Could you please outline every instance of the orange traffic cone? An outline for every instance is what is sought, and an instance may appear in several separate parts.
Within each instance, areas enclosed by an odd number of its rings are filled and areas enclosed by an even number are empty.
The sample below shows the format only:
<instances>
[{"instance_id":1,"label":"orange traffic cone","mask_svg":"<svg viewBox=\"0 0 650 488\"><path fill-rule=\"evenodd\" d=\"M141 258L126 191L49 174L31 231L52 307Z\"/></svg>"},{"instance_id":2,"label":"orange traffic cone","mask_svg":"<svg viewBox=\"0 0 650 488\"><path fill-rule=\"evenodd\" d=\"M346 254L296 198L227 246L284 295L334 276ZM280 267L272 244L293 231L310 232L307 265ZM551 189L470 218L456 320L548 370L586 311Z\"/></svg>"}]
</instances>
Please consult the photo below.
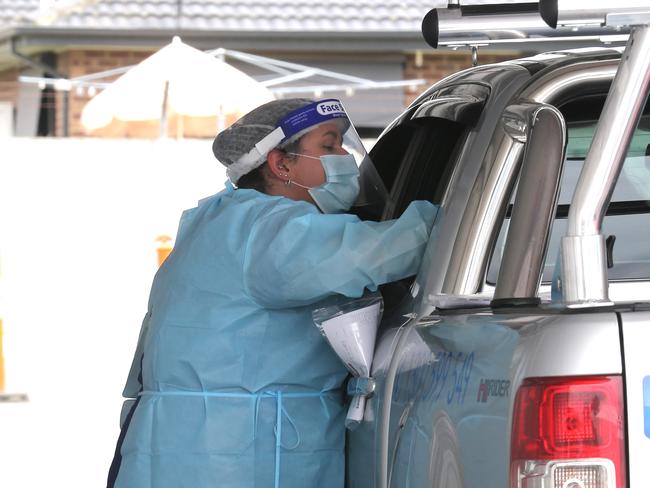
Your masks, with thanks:
<instances>
[{"instance_id":1,"label":"orange traffic cone","mask_svg":"<svg viewBox=\"0 0 650 488\"><path fill-rule=\"evenodd\" d=\"M161 235L156 238L157 245L157 249L158 265L160 267L169 255L173 249L172 238L166 235Z\"/></svg>"}]
</instances>

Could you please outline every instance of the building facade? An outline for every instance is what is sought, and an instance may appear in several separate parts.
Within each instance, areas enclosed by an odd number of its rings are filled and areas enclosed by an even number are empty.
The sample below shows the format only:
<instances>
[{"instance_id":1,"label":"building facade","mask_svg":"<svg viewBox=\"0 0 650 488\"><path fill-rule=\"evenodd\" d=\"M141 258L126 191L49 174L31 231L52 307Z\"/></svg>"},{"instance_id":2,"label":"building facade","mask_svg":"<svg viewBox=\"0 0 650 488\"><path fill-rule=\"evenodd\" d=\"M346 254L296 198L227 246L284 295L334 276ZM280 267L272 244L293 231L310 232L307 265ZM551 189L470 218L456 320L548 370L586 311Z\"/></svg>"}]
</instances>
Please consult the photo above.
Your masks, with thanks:
<instances>
[{"instance_id":1,"label":"building facade","mask_svg":"<svg viewBox=\"0 0 650 488\"><path fill-rule=\"evenodd\" d=\"M80 124L81 109L93 94L93 90L67 90L20 81L19 77L28 76L69 79L135 64L170 42L173 35L179 35L185 43L202 50L228 48L378 81L424 78L427 82L417 88L394 88L324 93L343 100L355 123L363 132L375 133L385 126L424 88L447 75L471 66L469 51L434 51L425 45L420 30L421 19L436 3L429 0L358 0L336 0L325 2L309 0L106 0L0 0L0 120L0 127L16 136L129 137L158 137L160 121L116 122L90 133ZM199 119L170 115L169 134L179 133L180 124L184 137L212 137L216 129L215 118ZM493 53L480 55L481 64L517 57L513 52ZM237 66L245 72L251 67Z\"/></svg>"}]
</instances>

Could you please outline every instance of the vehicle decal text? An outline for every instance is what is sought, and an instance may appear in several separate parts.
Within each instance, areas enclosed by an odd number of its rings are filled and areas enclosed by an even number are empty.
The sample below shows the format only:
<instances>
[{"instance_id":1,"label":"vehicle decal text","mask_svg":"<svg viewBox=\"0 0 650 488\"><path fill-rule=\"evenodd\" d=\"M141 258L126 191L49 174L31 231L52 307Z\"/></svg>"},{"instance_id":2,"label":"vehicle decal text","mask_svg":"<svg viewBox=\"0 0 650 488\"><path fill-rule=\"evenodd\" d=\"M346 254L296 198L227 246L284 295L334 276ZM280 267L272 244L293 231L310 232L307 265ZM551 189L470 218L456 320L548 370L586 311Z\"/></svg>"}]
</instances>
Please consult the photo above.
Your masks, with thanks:
<instances>
[{"instance_id":1,"label":"vehicle decal text","mask_svg":"<svg viewBox=\"0 0 650 488\"><path fill-rule=\"evenodd\" d=\"M474 359L474 352L461 352L443 351L434 355L430 353L427 358L420 356L415 356L407 360L408 364L404 364L405 368L398 376L394 393L394 400L398 402L416 401L421 400L436 402L440 401L445 402L449 405L464 403L472 375Z\"/></svg>"},{"instance_id":2,"label":"vehicle decal text","mask_svg":"<svg viewBox=\"0 0 650 488\"><path fill-rule=\"evenodd\" d=\"M510 380L496 379L484 379L482 378L479 384L477 398L477 402L486 403L489 397L505 397L509 396L510 384Z\"/></svg>"}]
</instances>

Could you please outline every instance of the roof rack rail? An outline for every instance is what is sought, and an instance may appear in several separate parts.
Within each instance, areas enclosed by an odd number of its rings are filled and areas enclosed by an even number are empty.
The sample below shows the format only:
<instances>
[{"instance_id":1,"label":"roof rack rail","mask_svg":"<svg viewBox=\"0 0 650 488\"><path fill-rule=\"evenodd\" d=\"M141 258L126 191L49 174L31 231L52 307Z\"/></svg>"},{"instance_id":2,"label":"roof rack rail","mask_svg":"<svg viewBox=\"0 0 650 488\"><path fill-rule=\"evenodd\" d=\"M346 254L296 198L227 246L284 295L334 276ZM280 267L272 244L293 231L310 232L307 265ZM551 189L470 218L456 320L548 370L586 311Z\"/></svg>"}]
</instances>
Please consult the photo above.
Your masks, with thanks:
<instances>
[{"instance_id":1,"label":"roof rack rail","mask_svg":"<svg viewBox=\"0 0 650 488\"><path fill-rule=\"evenodd\" d=\"M650 0L641 1L620 0L617 7L607 7L603 0L588 2L596 7L588 10L580 0L557 0L532 2L508 2L504 0L451 0L447 9L434 9L425 15L422 24L422 33L425 40L431 47L475 47L488 46L495 48L540 51L581 47L589 47L625 43L629 37L631 19L650 10Z\"/></svg>"}]
</instances>

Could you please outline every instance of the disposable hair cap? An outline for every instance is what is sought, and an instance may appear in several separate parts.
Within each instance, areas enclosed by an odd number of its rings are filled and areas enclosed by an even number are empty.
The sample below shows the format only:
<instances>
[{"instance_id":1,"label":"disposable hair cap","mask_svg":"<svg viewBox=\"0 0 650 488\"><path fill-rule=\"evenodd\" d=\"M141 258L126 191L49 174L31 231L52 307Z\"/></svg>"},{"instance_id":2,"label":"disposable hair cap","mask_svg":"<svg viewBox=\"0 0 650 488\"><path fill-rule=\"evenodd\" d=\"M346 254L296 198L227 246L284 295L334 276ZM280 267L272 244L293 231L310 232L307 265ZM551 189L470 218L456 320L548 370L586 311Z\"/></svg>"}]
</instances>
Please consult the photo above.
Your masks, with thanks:
<instances>
[{"instance_id":1,"label":"disposable hair cap","mask_svg":"<svg viewBox=\"0 0 650 488\"><path fill-rule=\"evenodd\" d=\"M278 125L282 119L292 112L312 103L312 100L304 98L295 98L271 101L258 107L242 117L228 128L218 134L213 143L212 147L215 157L226 167L229 179L236 184L239 178L262 164L270 151L282 142L281 138L271 145L278 137L265 139L272 133L278 129ZM262 143L266 139L266 143Z\"/></svg>"}]
</instances>

